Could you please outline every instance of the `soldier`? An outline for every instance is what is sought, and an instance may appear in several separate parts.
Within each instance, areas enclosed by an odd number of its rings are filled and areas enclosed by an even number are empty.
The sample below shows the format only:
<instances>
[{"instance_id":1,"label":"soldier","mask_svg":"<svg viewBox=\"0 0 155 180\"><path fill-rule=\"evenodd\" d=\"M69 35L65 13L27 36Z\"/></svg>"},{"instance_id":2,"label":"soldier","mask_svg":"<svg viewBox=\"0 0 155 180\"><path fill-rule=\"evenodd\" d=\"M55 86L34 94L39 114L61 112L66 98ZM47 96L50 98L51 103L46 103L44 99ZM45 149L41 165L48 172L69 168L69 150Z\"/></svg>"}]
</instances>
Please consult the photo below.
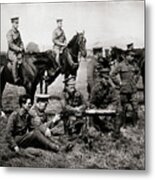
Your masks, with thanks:
<instances>
[{"instance_id":1,"label":"soldier","mask_svg":"<svg viewBox=\"0 0 155 180\"><path fill-rule=\"evenodd\" d=\"M84 123L83 118L83 112L85 111L86 107L86 103L82 95L79 91L76 90L75 85L75 77L70 77L64 81L65 85L64 95L63 100L63 109L64 117L66 122L65 123L65 131L67 131L69 135L73 135L73 134L77 135L80 134L82 127Z\"/></svg>"},{"instance_id":2,"label":"soldier","mask_svg":"<svg viewBox=\"0 0 155 180\"><path fill-rule=\"evenodd\" d=\"M95 84L92 90L91 96L90 99L90 108L101 109L107 109L116 110L116 114L115 118L108 116L110 117L102 116L94 116L92 120L95 127L103 132L104 132L107 130L113 130L114 134L113 132L114 137L118 137L120 134L120 129L122 125L122 122L120 117L121 113L121 111L120 100L117 92L110 82L103 78Z\"/></svg>"},{"instance_id":3,"label":"soldier","mask_svg":"<svg viewBox=\"0 0 155 180\"><path fill-rule=\"evenodd\" d=\"M30 126L30 130L33 130L37 128L40 129L41 132L47 137L51 137L51 129L54 125L56 122L60 120L60 115L56 114L51 120L49 120L47 115L45 111L48 103L48 100L50 96L47 94L40 94L36 95L36 103L32 107L29 112L29 113L31 116L32 117Z\"/></svg>"},{"instance_id":4,"label":"soldier","mask_svg":"<svg viewBox=\"0 0 155 180\"><path fill-rule=\"evenodd\" d=\"M26 95L23 95L19 97L19 102L20 108L18 111L14 111L9 117L6 131L6 139L11 149L18 153L20 150L20 148L35 147L43 148L44 149L51 150L55 152L58 152L60 147L55 144L49 139L38 129L36 129L32 131L30 131L30 127L31 117L28 112L30 110L31 106L31 101L30 97Z\"/></svg>"},{"instance_id":5,"label":"soldier","mask_svg":"<svg viewBox=\"0 0 155 180\"><path fill-rule=\"evenodd\" d=\"M57 19L57 27L54 31L53 33L53 37L52 39L54 44L53 49L55 51L56 55L56 61L59 69L60 67L61 69L60 56L63 52L64 48L67 46L66 37L63 29L62 28L62 21L64 20L60 19ZM68 50L67 52L66 50L67 60L71 67L73 67L74 63L70 54Z\"/></svg>"},{"instance_id":6,"label":"soldier","mask_svg":"<svg viewBox=\"0 0 155 180\"><path fill-rule=\"evenodd\" d=\"M134 57L134 53L131 51L126 51L126 55L124 60L120 63L117 66L112 72L111 75L111 77L116 86L117 89L120 89L120 98L123 111L122 114L122 120L124 119L125 122L125 118L126 104L129 103L131 104L133 111L133 124L136 124L138 116L137 115L138 106L137 105L137 99L136 95L137 89L136 85L138 80L138 75L139 71L138 67L135 66L135 64L133 64ZM117 76L119 73L120 78L119 80Z\"/></svg>"},{"instance_id":7,"label":"soldier","mask_svg":"<svg viewBox=\"0 0 155 180\"><path fill-rule=\"evenodd\" d=\"M18 62L20 63L22 59L22 55L24 51L24 47L21 37L19 30L18 32L19 18L17 17L13 17L12 19L11 17L12 29L8 31L7 35L8 47L8 54L7 52L9 60L12 62L12 70L14 81L15 84L19 84L20 82L20 78L18 76L18 72L17 68Z\"/></svg>"},{"instance_id":8,"label":"soldier","mask_svg":"<svg viewBox=\"0 0 155 180\"><path fill-rule=\"evenodd\" d=\"M93 59L89 62L87 70L87 81L88 85L87 87L89 95L90 98L91 91L95 83L99 81L103 78L109 79L109 75L110 69L109 62L105 59L107 58L103 58L102 53L102 47L96 47L98 48L93 48L93 55L94 53Z\"/></svg>"}]
</instances>

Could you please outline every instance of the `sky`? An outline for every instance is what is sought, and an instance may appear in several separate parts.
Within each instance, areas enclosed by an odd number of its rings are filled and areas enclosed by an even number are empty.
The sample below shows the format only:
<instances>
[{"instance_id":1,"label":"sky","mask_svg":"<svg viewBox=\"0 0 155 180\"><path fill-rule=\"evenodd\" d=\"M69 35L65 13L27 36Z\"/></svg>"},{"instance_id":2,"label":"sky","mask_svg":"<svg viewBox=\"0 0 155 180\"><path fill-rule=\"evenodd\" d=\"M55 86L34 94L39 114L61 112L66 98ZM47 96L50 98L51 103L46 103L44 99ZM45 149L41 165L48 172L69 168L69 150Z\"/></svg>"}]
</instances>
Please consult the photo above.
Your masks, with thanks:
<instances>
[{"instance_id":1,"label":"sky","mask_svg":"<svg viewBox=\"0 0 155 180\"><path fill-rule=\"evenodd\" d=\"M34 42L38 44L41 51L49 49L53 47L52 38L52 33L56 26L56 18L63 18L63 28L65 32L68 41L78 32L85 31L85 36L87 40L87 48L91 48L97 46L103 46L103 48L108 48L115 45L122 48L126 48L126 44L133 42L135 47L144 47L144 1L129 1L125 0L125 1L86 2L54 3L46 3L14 4L1 4L1 51L7 51L7 46L6 33L11 29L11 25L10 18L16 16L20 17L19 28L25 47L30 42Z\"/></svg>"}]
</instances>

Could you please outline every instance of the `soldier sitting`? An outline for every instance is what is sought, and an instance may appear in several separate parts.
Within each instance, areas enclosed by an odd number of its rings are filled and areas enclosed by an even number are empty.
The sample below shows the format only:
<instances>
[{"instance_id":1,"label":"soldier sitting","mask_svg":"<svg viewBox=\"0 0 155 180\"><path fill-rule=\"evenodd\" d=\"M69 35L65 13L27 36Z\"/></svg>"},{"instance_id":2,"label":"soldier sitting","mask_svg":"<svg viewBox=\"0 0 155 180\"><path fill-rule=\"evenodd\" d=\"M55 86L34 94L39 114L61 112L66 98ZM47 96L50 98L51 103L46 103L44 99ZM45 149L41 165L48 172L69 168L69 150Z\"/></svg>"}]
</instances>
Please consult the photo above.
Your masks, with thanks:
<instances>
[{"instance_id":1,"label":"soldier sitting","mask_svg":"<svg viewBox=\"0 0 155 180\"><path fill-rule=\"evenodd\" d=\"M16 84L20 84L20 79L18 75L18 68L17 70L18 63L21 63L22 57L24 51L24 47L21 37L19 30L18 32L19 18L17 17L13 17L12 19L11 17L12 29L8 31L7 36L8 46L8 50L7 54L9 59L12 63L12 71L15 85Z\"/></svg>"},{"instance_id":2,"label":"soldier sitting","mask_svg":"<svg viewBox=\"0 0 155 180\"><path fill-rule=\"evenodd\" d=\"M55 126L53 125L60 120L60 116L61 115L57 114L50 120L49 120L47 115L45 111L48 103L48 100L50 96L47 94L39 94L35 96L37 97L36 102L32 107L29 112L29 114L30 114L32 118L31 119L30 130L33 130L38 128L46 137L51 137L51 128Z\"/></svg>"},{"instance_id":3,"label":"soldier sitting","mask_svg":"<svg viewBox=\"0 0 155 180\"><path fill-rule=\"evenodd\" d=\"M82 95L79 91L76 90L75 85L75 79L74 77L70 77L64 81L65 85L64 95L63 100L63 110L65 121L65 131L70 135L79 135L81 132L84 122L83 115L84 110L85 112L86 107L86 103Z\"/></svg>"},{"instance_id":4,"label":"soldier sitting","mask_svg":"<svg viewBox=\"0 0 155 180\"><path fill-rule=\"evenodd\" d=\"M6 131L6 139L11 149L18 153L20 150L20 148L34 147L49 150L53 150L51 151L57 152L59 151L59 147L58 145L54 143L41 132L38 128L33 130L31 128L31 117L29 113L27 112L30 110L31 106L31 101L30 97L26 95L23 95L19 97L19 102L20 108L18 111L14 111L9 117Z\"/></svg>"},{"instance_id":5,"label":"soldier sitting","mask_svg":"<svg viewBox=\"0 0 155 180\"><path fill-rule=\"evenodd\" d=\"M109 75L110 69L109 63L106 58L103 57L102 52L103 54L102 49L102 47L95 47L97 48L93 48L93 55L94 53L93 59L89 62L87 70L87 80L88 84L87 89L90 97L91 91L92 89L95 84L96 83L102 79L102 78L106 78L109 79Z\"/></svg>"},{"instance_id":6,"label":"soldier sitting","mask_svg":"<svg viewBox=\"0 0 155 180\"><path fill-rule=\"evenodd\" d=\"M111 84L111 83L103 78L95 84L92 90L91 96L90 99L90 108L103 109L109 109L116 110L116 116L115 118L102 116L94 116L94 118L92 119L94 127L97 129L103 132L113 130L114 134L114 136L119 136L120 132L120 127L121 129L122 123L120 117L121 108L118 94L114 87Z\"/></svg>"}]
</instances>

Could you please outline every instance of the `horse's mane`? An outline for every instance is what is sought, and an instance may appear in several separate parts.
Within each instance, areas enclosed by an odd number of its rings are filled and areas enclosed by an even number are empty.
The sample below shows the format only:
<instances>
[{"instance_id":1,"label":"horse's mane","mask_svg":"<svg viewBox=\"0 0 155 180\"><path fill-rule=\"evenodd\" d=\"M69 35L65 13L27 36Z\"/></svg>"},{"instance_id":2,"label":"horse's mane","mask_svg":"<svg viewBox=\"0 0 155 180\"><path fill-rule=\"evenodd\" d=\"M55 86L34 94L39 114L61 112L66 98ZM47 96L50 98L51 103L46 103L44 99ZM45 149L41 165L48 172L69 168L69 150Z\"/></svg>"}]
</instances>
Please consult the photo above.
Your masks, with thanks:
<instances>
[{"instance_id":1,"label":"horse's mane","mask_svg":"<svg viewBox=\"0 0 155 180\"><path fill-rule=\"evenodd\" d=\"M75 43L77 38L77 34L73 36L73 37L69 42L67 46L69 48L73 47L74 43Z\"/></svg>"}]
</instances>

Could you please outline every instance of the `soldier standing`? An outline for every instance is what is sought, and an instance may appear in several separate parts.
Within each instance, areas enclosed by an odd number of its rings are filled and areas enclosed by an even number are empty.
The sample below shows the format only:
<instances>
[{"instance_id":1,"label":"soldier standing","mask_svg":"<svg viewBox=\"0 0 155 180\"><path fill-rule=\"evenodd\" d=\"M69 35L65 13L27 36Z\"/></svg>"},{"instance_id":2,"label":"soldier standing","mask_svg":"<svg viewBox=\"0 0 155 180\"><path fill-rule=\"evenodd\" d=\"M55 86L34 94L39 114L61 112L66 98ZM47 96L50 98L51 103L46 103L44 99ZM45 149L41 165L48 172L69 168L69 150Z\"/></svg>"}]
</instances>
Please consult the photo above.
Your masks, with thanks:
<instances>
[{"instance_id":1,"label":"soldier standing","mask_svg":"<svg viewBox=\"0 0 155 180\"><path fill-rule=\"evenodd\" d=\"M13 66L12 65L12 70L14 81L15 84L19 84L20 82L20 78L18 76L18 72L17 68L18 62L20 62L22 59L22 55L24 50L24 46L21 38L20 32L18 31L19 21L19 17L13 17L12 19L11 17L12 29L8 31L7 35L8 47L8 52L7 52L9 60L11 61Z\"/></svg>"},{"instance_id":2,"label":"soldier standing","mask_svg":"<svg viewBox=\"0 0 155 180\"><path fill-rule=\"evenodd\" d=\"M64 117L66 122L65 123L65 131L67 131L69 135L73 135L73 134L77 135L80 134L82 127L84 123L83 118L83 112L85 111L86 107L86 103L81 93L82 92L77 91L75 87L75 79L74 77L70 77L64 81L65 85L64 95L63 100L63 109Z\"/></svg>"},{"instance_id":3,"label":"soldier standing","mask_svg":"<svg viewBox=\"0 0 155 180\"><path fill-rule=\"evenodd\" d=\"M120 89L120 98L121 104L123 111L121 116L123 121L125 121L126 117L125 114L126 108L126 104L129 103L131 104L133 111L133 124L136 124L138 116L137 115L138 106L137 103L137 98L136 94L137 90L136 83L137 85L139 69L133 64L134 56L133 52L131 51L126 51L126 56L124 60L120 63L117 66L113 71L111 74L111 77L117 88ZM120 78L119 80L117 76L119 73Z\"/></svg>"}]
</instances>

